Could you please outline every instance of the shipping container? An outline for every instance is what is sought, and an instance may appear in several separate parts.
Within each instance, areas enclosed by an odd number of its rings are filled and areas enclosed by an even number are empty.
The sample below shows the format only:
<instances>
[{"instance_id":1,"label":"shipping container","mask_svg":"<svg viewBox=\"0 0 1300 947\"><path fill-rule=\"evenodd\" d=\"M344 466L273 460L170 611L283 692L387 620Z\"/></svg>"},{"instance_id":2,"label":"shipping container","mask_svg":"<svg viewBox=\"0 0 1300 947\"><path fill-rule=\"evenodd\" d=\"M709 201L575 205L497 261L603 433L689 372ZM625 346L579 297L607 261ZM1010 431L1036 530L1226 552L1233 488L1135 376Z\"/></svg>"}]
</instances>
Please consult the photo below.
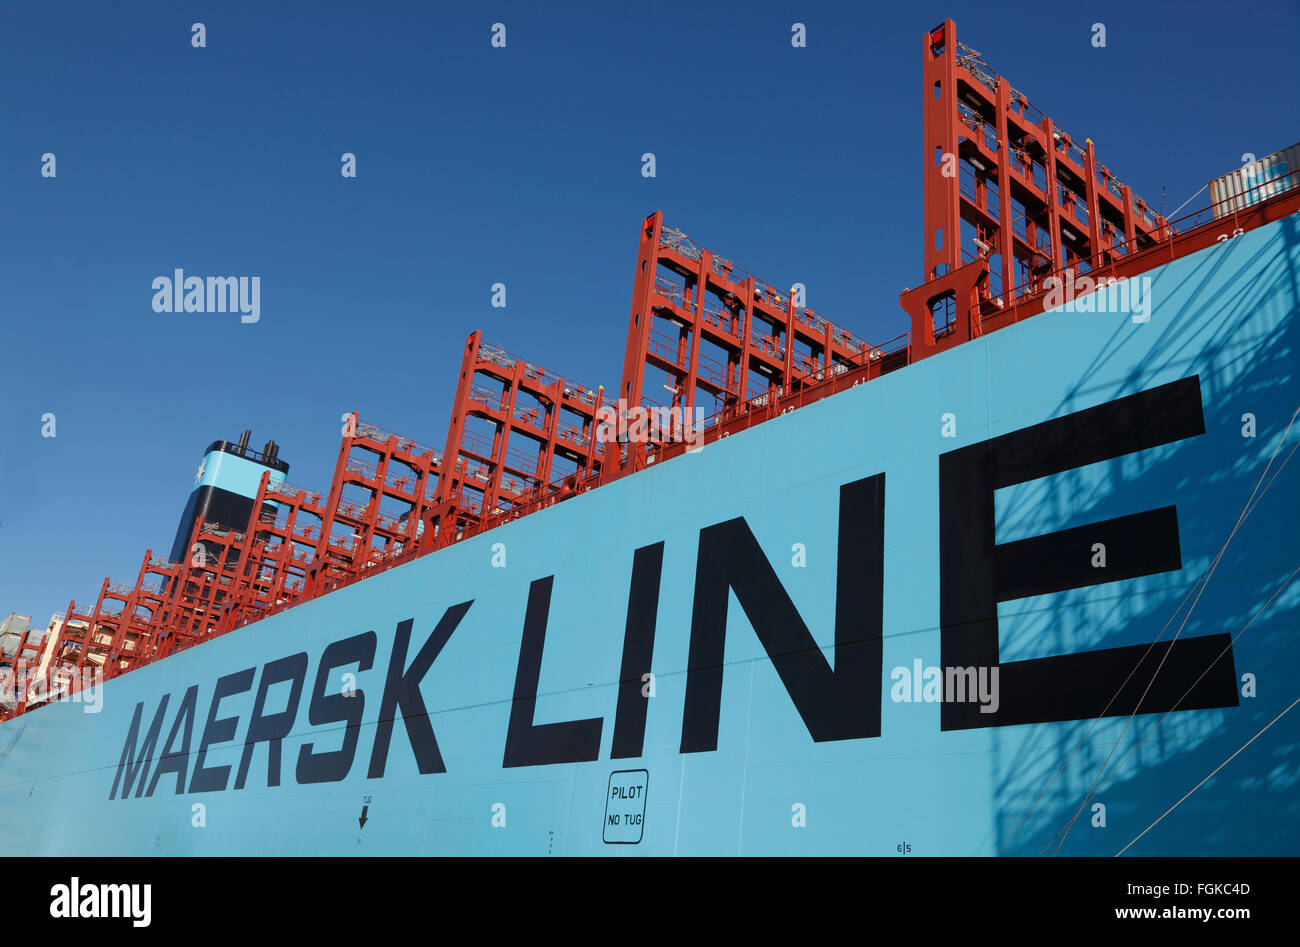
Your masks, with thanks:
<instances>
[{"instance_id":1,"label":"shipping container","mask_svg":"<svg viewBox=\"0 0 1300 947\"><path fill-rule=\"evenodd\" d=\"M1240 168L1211 181L1210 186L1214 217L1219 218L1258 203L1292 188L1300 181L1300 142L1273 154L1246 164Z\"/></svg>"}]
</instances>

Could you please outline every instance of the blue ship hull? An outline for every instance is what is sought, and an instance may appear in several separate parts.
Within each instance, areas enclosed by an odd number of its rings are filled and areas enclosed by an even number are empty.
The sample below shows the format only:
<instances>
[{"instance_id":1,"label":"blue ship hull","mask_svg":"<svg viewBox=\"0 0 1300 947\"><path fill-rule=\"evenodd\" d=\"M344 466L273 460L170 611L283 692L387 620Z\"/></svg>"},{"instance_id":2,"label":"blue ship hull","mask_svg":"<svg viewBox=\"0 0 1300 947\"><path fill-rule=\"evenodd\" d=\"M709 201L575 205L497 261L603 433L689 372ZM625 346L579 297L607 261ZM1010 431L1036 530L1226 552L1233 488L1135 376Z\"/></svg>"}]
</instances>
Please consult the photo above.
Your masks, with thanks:
<instances>
[{"instance_id":1,"label":"blue ship hull","mask_svg":"<svg viewBox=\"0 0 1300 947\"><path fill-rule=\"evenodd\" d=\"M65 700L0 725L0 852L6 855L674 854L1031 855L1295 855L1300 848L1300 712L1283 717L1163 819L1159 818L1295 699L1297 583L1267 603L1297 566L1295 469L1277 471L1298 434L1282 435L1299 401L1300 218L1293 216L1151 271L1149 322L1121 313L1047 312L107 682L97 706ZM988 700L936 700L924 668L985 670Z\"/></svg>"}]
</instances>

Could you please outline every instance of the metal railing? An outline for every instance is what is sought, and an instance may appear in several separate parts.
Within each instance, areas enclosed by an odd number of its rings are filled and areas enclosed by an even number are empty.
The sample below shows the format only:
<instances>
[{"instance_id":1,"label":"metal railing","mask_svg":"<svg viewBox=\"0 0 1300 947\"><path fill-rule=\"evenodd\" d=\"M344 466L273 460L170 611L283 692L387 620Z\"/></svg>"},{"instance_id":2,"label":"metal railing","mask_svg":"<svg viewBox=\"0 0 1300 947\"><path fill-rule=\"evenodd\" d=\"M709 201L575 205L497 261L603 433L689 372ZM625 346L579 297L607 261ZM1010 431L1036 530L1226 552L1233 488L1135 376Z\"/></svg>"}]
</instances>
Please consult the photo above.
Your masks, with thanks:
<instances>
[{"instance_id":1,"label":"metal railing","mask_svg":"<svg viewBox=\"0 0 1300 947\"><path fill-rule=\"evenodd\" d=\"M659 246L666 247L675 252L690 259L697 260L701 259L703 248L688 237L681 231L675 228L663 226L660 233Z\"/></svg>"},{"instance_id":2,"label":"metal railing","mask_svg":"<svg viewBox=\"0 0 1300 947\"><path fill-rule=\"evenodd\" d=\"M435 449L414 440L381 428L371 423L358 421L356 428L356 437L379 443L387 443L393 439L397 440L397 450L411 455L420 456L432 453L436 453Z\"/></svg>"},{"instance_id":3,"label":"metal railing","mask_svg":"<svg viewBox=\"0 0 1300 947\"><path fill-rule=\"evenodd\" d=\"M302 498L307 505L319 505L321 501L321 493L284 481L279 482L271 481L267 487L267 492L289 498Z\"/></svg>"},{"instance_id":4,"label":"metal railing","mask_svg":"<svg viewBox=\"0 0 1300 947\"><path fill-rule=\"evenodd\" d=\"M491 389L479 384L472 384L469 393L470 397L487 407L494 410L502 410L505 405L505 391Z\"/></svg>"},{"instance_id":5,"label":"metal railing","mask_svg":"<svg viewBox=\"0 0 1300 947\"><path fill-rule=\"evenodd\" d=\"M1000 78L983 60L979 52L958 41L956 45L956 57L957 64L965 69L992 91L997 91Z\"/></svg>"}]
</instances>

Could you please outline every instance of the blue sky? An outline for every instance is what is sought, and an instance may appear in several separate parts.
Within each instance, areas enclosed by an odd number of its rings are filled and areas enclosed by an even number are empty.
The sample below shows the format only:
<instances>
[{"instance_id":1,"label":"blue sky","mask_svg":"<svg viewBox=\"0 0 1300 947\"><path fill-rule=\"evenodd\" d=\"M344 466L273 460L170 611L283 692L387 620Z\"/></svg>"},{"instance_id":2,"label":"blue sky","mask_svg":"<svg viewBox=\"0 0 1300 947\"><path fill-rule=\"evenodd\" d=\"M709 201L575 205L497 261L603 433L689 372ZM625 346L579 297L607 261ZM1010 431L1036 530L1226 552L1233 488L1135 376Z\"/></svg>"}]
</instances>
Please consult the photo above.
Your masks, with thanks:
<instances>
[{"instance_id":1,"label":"blue sky","mask_svg":"<svg viewBox=\"0 0 1300 947\"><path fill-rule=\"evenodd\" d=\"M167 550L204 446L252 427L254 444L276 438L295 482L327 489L345 411L430 444L443 444L463 339L471 330L580 383L618 385L640 220L650 211L777 286L806 283L809 305L868 340L890 339L907 329L896 295L921 275L920 47L925 31L952 15L961 38L1076 138L1092 137L1101 160L1150 201L1174 209L1213 176L1295 141L1300 84L1294 56L1300 9L1293 1L1235 8L1216 3L978 4L847 5L801 2L605 4L43 3L0 8L0 277L0 609L46 618L73 598L90 604L104 575L131 583L144 549ZM261 276L261 321L245 326L235 314L154 313L151 282L179 267L188 274ZM508 308L490 307L490 286L507 283ZM357 155L357 179L340 177L342 153ZM507 48L490 47L491 23L506 24ZM791 48L791 23L806 24L808 47ZM191 47L191 23L206 24L207 48ZM57 178L40 176L43 153L56 154ZM642 178L640 156L656 154L657 177ZM1094 22L1106 24L1107 48L1090 45ZM44 413L56 415L56 437L41 437Z\"/></svg>"}]
</instances>

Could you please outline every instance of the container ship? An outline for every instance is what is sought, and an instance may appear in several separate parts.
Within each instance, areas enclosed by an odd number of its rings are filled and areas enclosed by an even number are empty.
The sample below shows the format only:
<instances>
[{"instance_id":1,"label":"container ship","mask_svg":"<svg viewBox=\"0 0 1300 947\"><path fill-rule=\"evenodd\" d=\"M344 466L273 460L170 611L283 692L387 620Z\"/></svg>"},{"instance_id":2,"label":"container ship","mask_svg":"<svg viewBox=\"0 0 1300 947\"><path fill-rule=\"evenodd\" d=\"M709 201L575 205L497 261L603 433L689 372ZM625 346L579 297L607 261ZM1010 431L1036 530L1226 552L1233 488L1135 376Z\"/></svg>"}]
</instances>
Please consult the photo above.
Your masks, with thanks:
<instances>
[{"instance_id":1,"label":"container ship","mask_svg":"<svg viewBox=\"0 0 1300 947\"><path fill-rule=\"evenodd\" d=\"M1212 180L1204 209L1167 220L1098 160L1092 140L1069 135L963 43L950 19L923 35L924 281L902 293L898 337L867 342L805 305L801 286L777 288L652 215L640 222L625 357L617 389L562 378L472 333L465 346L447 438L440 450L346 415L333 480L322 490L292 484L275 441L217 440L208 446L170 549L144 552L132 582L104 581L91 606L72 603L43 630L16 614L5 623L0 746L0 851L7 855L720 855L1295 855L1300 849L1297 583L1296 429L1300 211L1293 146Z\"/></svg>"}]
</instances>

